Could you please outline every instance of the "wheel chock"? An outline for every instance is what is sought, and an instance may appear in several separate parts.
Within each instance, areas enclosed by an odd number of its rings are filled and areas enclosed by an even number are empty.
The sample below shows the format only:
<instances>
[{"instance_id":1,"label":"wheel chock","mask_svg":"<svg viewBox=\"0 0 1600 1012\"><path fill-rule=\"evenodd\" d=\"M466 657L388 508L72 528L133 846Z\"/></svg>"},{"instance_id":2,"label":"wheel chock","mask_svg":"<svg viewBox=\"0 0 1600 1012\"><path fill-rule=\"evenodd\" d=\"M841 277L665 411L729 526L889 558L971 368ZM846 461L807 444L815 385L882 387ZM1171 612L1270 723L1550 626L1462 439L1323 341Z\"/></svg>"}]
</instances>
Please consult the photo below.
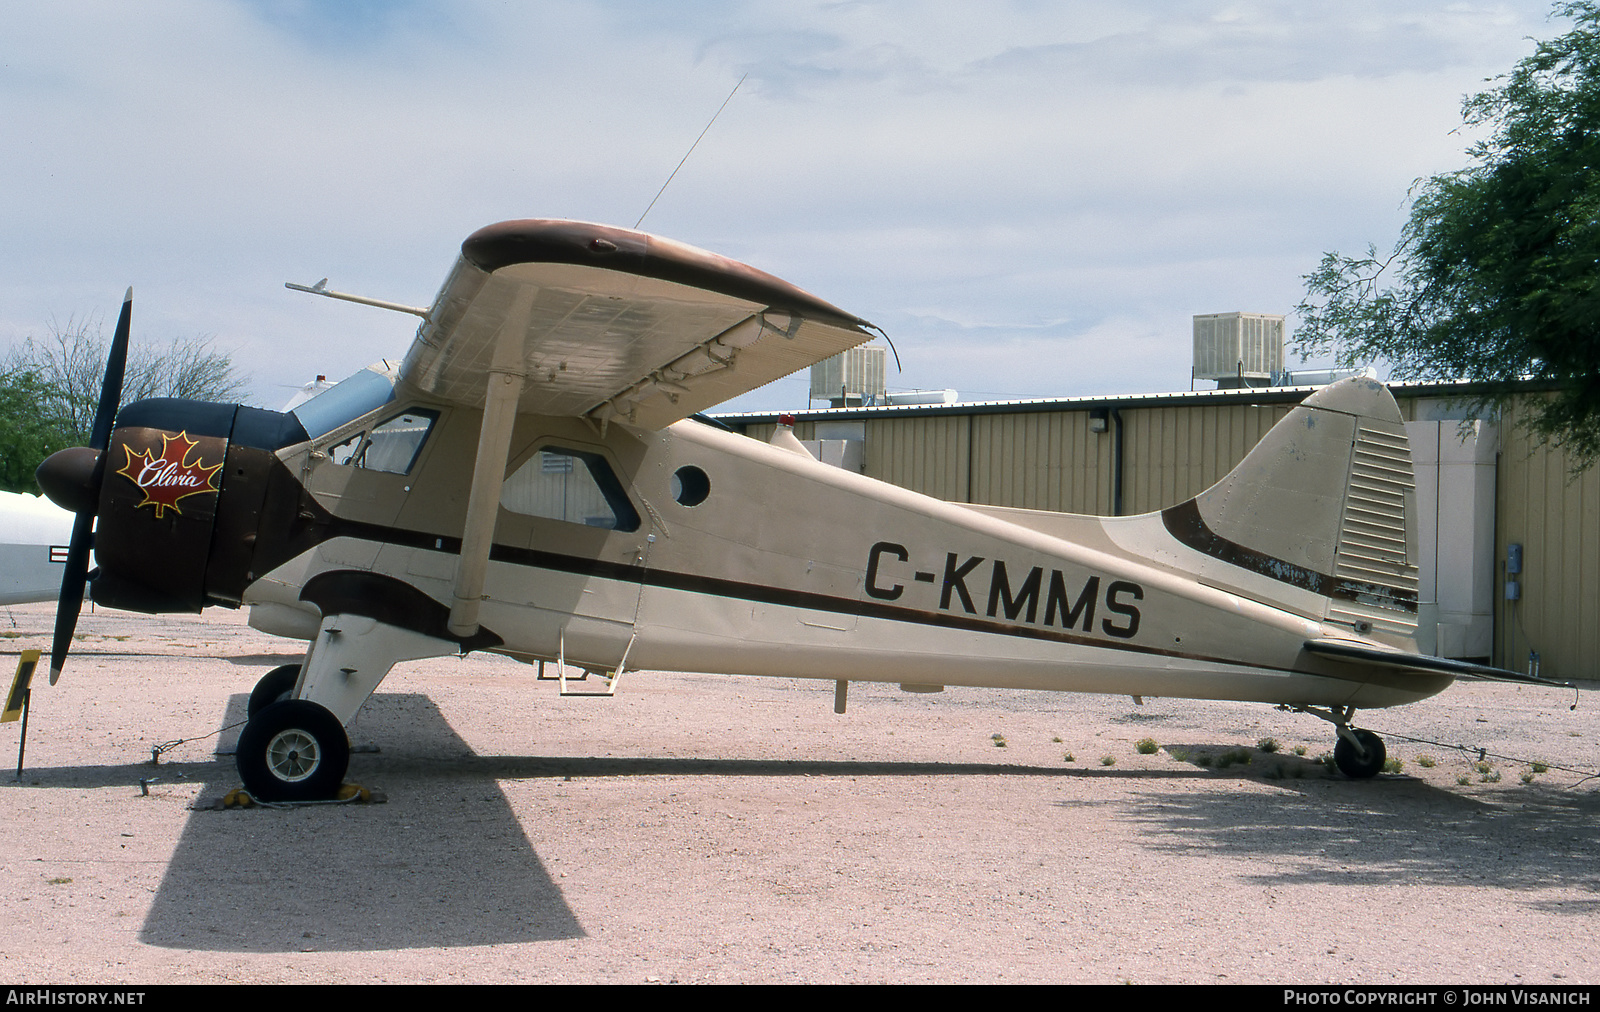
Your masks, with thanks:
<instances>
[{"instance_id":1,"label":"wheel chock","mask_svg":"<svg viewBox=\"0 0 1600 1012\"><path fill-rule=\"evenodd\" d=\"M386 795L357 784L342 784L333 798L313 801L264 803L257 800L243 787L232 789L216 804L217 808L224 809L257 807L286 808L336 804L364 804L383 803L387 801Z\"/></svg>"}]
</instances>

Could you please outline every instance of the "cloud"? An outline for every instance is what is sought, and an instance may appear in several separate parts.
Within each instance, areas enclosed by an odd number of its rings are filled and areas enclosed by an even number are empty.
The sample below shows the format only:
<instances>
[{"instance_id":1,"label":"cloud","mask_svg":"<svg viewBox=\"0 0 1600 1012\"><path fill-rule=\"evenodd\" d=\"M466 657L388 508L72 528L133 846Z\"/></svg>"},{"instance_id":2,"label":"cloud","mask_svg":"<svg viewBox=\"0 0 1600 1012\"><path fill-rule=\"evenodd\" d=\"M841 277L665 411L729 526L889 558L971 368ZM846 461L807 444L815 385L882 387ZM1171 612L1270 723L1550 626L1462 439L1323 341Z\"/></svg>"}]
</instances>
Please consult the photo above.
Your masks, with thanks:
<instances>
[{"instance_id":1,"label":"cloud","mask_svg":"<svg viewBox=\"0 0 1600 1012\"><path fill-rule=\"evenodd\" d=\"M1543 2L1170 3L1147 9L1112 3L854 3L572 4L260 2L38 5L11 10L0 50L0 226L8 237L0 279L0 342L39 332L48 317L111 311L126 284L137 286L136 329L156 339L211 332L257 376L256 400L275 405L277 388L404 354L414 320L283 291L282 281L330 277L335 287L411 304L428 302L468 232L501 218L550 215L632 224L741 74L750 77L651 214L645 227L756 264L890 329L921 384L1056 394L1112 392L1187 379L1188 316L1227 308L1286 313L1322 250L1388 243L1399 226L1410 181L1463 163L1459 99L1529 50L1525 35L1553 35ZM792 398L781 385L751 396Z\"/></svg>"}]
</instances>

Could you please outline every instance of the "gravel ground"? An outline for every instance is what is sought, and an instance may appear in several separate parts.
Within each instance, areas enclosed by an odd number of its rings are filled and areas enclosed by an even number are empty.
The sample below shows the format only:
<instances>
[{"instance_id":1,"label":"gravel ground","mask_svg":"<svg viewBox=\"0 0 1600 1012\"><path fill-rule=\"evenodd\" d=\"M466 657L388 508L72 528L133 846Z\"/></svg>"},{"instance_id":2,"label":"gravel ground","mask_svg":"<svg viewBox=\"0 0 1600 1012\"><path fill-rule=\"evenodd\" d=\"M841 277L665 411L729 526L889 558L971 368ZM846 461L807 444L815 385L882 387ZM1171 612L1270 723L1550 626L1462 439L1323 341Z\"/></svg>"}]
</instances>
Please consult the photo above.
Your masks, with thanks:
<instances>
[{"instance_id":1,"label":"gravel ground","mask_svg":"<svg viewBox=\"0 0 1600 1012\"><path fill-rule=\"evenodd\" d=\"M18 725L0 725L0 980L22 983L317 982L864 982L1593 983L1597 978L1600 783L1557 768L1596 769L1597 710L1567 693L1465 683L1428 702L1362 716L1404 763L1401 773L1352 783L1316 762L1333 744L1324 722L1260 705L954 689L928 697L857 683L847 716L833 714L831 682L630 672L615 699L563 699L528 668L493 656L409 663L392 673L356 722L351 778L387 796L380 805L237 811L212 807L237 781L230 750L250 686L272 665L296 659L295 644L255 633L233 612L167 619L102 612L84 615L76 654L58 687L37 684L23 777L12 780ZM6 671L16 650L48 646L50 606L0 608ZM1487 780L1471 754L1398 736L1488 749ZM188 739L150 764L153 745Z\"/></svg>"}]
</instances>

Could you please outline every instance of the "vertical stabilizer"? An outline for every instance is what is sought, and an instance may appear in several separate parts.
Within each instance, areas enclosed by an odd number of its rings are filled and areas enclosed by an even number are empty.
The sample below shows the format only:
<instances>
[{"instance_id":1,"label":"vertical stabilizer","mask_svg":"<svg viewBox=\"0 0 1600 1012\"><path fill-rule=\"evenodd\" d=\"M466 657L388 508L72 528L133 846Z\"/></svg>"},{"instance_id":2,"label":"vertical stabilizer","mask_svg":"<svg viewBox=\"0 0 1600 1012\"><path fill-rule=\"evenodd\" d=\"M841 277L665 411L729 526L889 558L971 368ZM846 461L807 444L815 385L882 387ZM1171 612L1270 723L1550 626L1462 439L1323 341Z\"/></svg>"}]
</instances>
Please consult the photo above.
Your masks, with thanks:
<instances>
[{"instance_id":1,"label":"vertical stabilizer","mask_svg":"<svg viewBox=\"0 0 1600 1012\"><path fill-rule=\"evenodd\" d=\"M1413 470L1404 423L1394 399L1379 382L1359 376L1318 390L1275 426L1227 477L1195 499L1162 512L1164 526L1182 543L1210 557L1199 574L1207 582L1246 591L1359 633L1407 647L1414 646L1417 622L1417 556Z\"/></svg>"}]
</instances>

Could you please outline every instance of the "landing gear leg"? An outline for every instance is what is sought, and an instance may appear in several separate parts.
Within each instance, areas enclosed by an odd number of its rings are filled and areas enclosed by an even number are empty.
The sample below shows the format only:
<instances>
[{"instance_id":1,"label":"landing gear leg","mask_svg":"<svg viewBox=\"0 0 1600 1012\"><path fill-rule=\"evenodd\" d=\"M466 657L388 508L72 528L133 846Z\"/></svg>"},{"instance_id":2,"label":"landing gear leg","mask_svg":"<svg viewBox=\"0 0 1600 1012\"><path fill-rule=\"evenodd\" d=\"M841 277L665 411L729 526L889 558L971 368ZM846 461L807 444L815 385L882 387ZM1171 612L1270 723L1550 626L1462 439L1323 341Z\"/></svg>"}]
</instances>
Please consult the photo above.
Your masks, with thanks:
<instances>
[{"instance_id":1,"label":"landing gear leg","mask_svg":"<svg viewBox=\"0 0 1600 1012\"><path fill-rule=\"evenodd\" d=\"M1354 707L1323 708L1304 706L1293 708L1334 723L1338 737L1334 751L1335 764L1340 771L1352 779L1369 779L1382 771L1386 758L1386 748L1381 738L1371 731L1351 727L1350 722L1355 712Z\"/></svg>"}]
</instances>

